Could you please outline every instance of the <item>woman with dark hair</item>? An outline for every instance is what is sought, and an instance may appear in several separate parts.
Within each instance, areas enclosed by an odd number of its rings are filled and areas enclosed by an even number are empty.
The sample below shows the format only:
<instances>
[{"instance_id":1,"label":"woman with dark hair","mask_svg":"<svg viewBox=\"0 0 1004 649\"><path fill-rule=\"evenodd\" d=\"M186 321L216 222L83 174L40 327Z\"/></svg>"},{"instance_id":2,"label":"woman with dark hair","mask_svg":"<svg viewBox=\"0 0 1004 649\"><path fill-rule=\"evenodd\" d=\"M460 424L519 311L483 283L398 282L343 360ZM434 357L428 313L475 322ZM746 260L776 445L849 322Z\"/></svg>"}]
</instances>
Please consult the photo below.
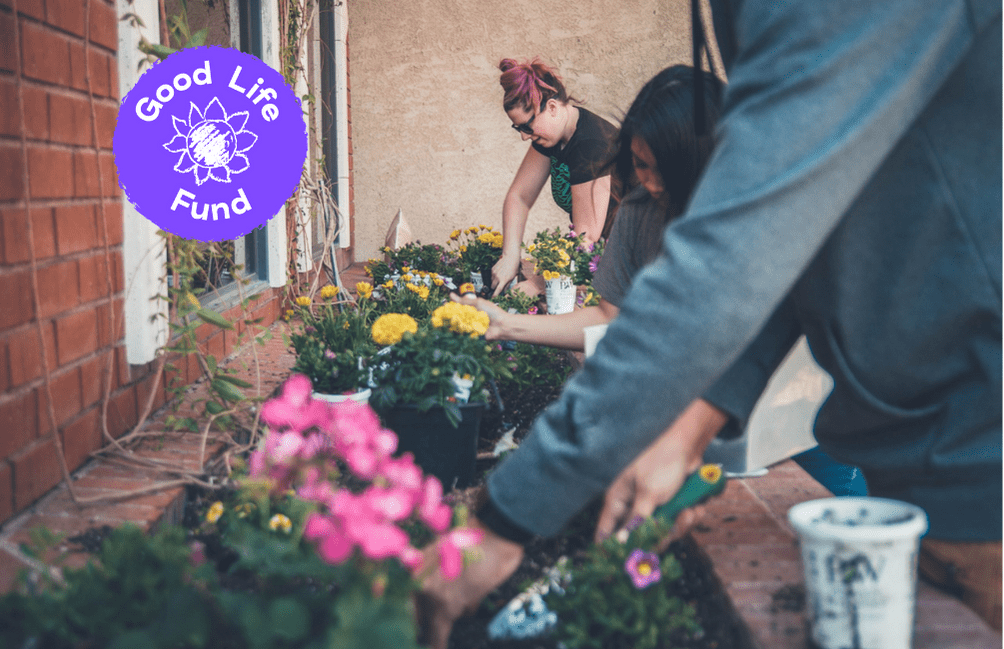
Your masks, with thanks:
<instances>
[{"instance_id":1,"label":"woman with dark hair","mask_svg":"<svg viewBox=\"0 0 1004 649\"><path fill-rule=\"evenodd\" d=\"M706 135L697 137L694 130L693 67L678 65L663 69L643 87L625 116L618 136L616 154L605 161L604 167L613 169L623 187L634 187L621 202L593 283L601 297L599 306L577 309L568 314L541 316L507 313L488 300L477 299L476 305L490 315L491 323L485 338L489 340L513 340L577 350L584 349L584 327L606 323L614 318L635 274L659 253L663 227L682 212L713 147L712 134L717 118L723 84L711 74L704 73ZM471 303L474 297L460 298Z\"/></svg>"},{"instance_id":2,"label":"woman with dark hair","mask_svg":"<svg viewBox=\"0 0 1004 649\"><path fill-rule=\"evenodd\" d=\"M537 59L527 62L505 59L500 62L500 84L504 91L503 108L524 141L530 140L531 144L506 195L503 207L503 254L492 270L492 285L497 296L519 272L520 248L529 211L539 195L545 182L550 178L552 196L558 206L569 214L573 229L592 243L603 236L611 203L610 173L605 167L612 153L617 130L614 125L577 104L578 100L569 95L561 79L554 70Z\"/></svg>"}]
</instances>

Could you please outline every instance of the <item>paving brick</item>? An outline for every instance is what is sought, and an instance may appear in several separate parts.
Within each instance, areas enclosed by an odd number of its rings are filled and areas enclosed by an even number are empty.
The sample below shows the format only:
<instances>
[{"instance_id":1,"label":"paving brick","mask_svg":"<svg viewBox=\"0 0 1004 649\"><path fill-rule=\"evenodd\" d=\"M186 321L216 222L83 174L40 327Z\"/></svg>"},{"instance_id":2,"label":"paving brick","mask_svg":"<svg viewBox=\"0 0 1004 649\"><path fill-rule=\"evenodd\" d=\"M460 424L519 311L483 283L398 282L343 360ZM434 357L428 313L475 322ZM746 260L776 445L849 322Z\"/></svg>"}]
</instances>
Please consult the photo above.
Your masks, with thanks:
<instances>
[{"instance_id":1,"label":"paving brick","mask_svg":"<svg viewBox=\"0 0 1004 649\"><path fill-rule=\"evenodd\" d=\"M79 280L78 265L75 260L59 261L37 269L38 293L41 317L46 318L64 312L77 306L79 297Z\"/></svg>"},{"instance_id":2,"label":"paving brick","mask_svg":"<svg viewBox=\"0 0 1004 649\"><path fill-rule=\"evenodd\" d=\"M11 466L6 460L0 461L0 523L10 518L14 512L13 503L13 476Z\"/></svg>"},{"instance_id":3,"label":"paving brick","mask_svg":"<svg viewBox=\"0 0 1004 649\"><path fill-rule=\"evenodd\" d=\"M87 308L87 310L74 313L56 320L57 351L60 365L64 365L89 354L98 348L98 324L95 310Z\"/></svg>"},{"instance_id":4,"label":"paving brick","mask_svg":"<svg viewBox=\"0 0 1004 649\"><path fill-rule=\"evenodd\" d=\"M16 387L27 383L42 375L42 357L37 326L32 325L18 329L8 337L11 385ZM57 367L57 358L54 325L49 321L44 321L42 327L42 335L45 341L49 372L55 371Z\"/></svg>"},{"instance_id":5,"label":"paving brick","mask_svg":"<svg viewBox=\"0 0 1004 649\"><path fill-rule=\"evenodd\" d=\"M50 128L50 139L55 142L73 145L91 145L92 141L91 116L90 106L87 96L82 93L70 91L54 91L49 94Z\"/></svg>"},{"instance_id":6,"label":"paving brick","mask_svg":"<svg viewBox=\"0 0 1004 649\"><path fill-rule=\"evenodd\" d=\"M117 50L117 20L114 8L100 0L91 0L90 5L90 41L113 51Z\"/></svg>"},{"instance_id":7,"label":"paving brick","mask_svg":"<svg viewBox=\"0 0 1004 649\"><path fill-rule=\"evenodd\" d=\"M53 439L49 438L37 440L35 444L9 458L13 467L14 489L14 506L17 511L22 510L39 498L60 482L62 476Z\"/></svg>"},{"instance_id":8,"label":"paving brick","mask_svg":"<svg viewBox=\"0 0 1004 649\"><path fill-rule=\"evenodd\" d=\"M30 261L30 249L28 243L28 221L24 207L0 208L0 222L2 220L4 256L6 263L12 264ZM32 236L36 260L40 261L55 255L55 243L52 207L32 207Z\"/></svg>"},{"instance_id":9,"label":"paving brick","mask_svg":"<svg viewBox=\"0 0 1004 649\"><path fill-rule=\"evenodd\" d=\"M163 510L157 507L124 501L118 502L103 500L97 502L74 504L67 491L63 489L47 498L37 506L38 514L56 518L67 512L74 512L74 518L87 521L88 527L108 524L115 526L127 522L134 523L146 530L163 516ZM75 491L80 500L108 494L101 490L84 489Z\"/></svg>"},{"instance_id":10,"label":"paving brick","mask_svg":"<svg viewBox=\"0 0 1004 649\"><path fill-rule=\"evenodd\" d=\"M68 467L71 472L83 465L89 458L91 452L101 447L102 443L102 437L100 427L100 412L98 407L92 407L81 414L61 431L64 454Z\"/></svg>"},{"instance_id":11,"label":"paving brick","mask_svg":"<svg viewBox=\"0 0 1004 649\"><path fill-rule=\"evenodd\" d=\"M37 145L28 147L28 159L29 179L32 197L36 199L43 198L68 198L73 196L74 189L73 182L73 153L68 149Z\"/></svg>"},{"instance_id":12,"label":"paving brick","mask_svg":"<svg viewBox=\"0 0 1004 649\"><path fill-rule=\"evenodd\" d=\"M12 143L0 143L0 201L18 200L24 197L23 160L20 146Z\"/></svg>"},{"instance_id":13,"label":"paving brick","mask_svg":"<svg viewBox=\"0 0 1004 649\"><path fill-rule=\"evenodd\" d=\"M14 395L0 395L0 431L4 431L0 438L0 459L8 458L15 453L29 444L36 438L37 430L37 393L33 390L27 390Z\"/></svg>"},{"instance_id":14,"label":"paving brick","mask_svg":"<svg viewBox=\"0 0 1004 649\"><path fill-rule=\"evenodd\" d=\"M78 0L46 0L46 17L48 23L61 29L80 37L84 36L85 23L84 18L84 4Z\"/></svg>"},{"instance_id":15,"label":"paving brick","mask_svg":"<svg viewBox=\"0 0 1004 649\"><path fill-rule=\"evenodd\" d=\"M139 414L145 411L150 394L151 389L156 381L156 391L150 412L155 412L166 402L167 394L162 378L158 379L153 373L151 373L136 384L137 405Z\"/></svg>"},{"instance_id":16,"label":"paving brick","mask_svg":"<svg viewBox=\"0 0 1004 649\"><path fill-rule=\"evenodd\" d=\"M23 71L26 77L63 86L70 84L70 69L68 39L52 29L27 21L21 21L21 43Z\"/></svg>"}]
</instances>

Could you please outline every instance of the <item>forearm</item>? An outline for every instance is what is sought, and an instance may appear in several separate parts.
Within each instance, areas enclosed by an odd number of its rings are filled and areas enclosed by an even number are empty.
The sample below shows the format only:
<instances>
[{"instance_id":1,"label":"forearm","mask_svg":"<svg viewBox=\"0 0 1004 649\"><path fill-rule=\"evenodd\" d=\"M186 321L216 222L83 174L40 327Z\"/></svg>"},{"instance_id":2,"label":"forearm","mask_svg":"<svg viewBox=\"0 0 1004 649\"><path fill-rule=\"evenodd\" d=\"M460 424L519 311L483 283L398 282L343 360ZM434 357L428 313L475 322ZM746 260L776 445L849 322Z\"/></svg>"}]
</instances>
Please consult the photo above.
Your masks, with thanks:
<instances>
[{"instance_id":1,"label":"forearm","mask_svg":"<svg viewBox=\"0 0 1004 649\"><path fill-rule=\"evenodd\" d=\"M594 306L574 310L570 313L558 315L546 315L506 314L499 319L496 338L549 346L581 352L584 348L584 328L588 326L607 323L611 318L606 315L600 307Z\"/></svg>"},{"instance_id":2,"label":"forearm","mask_svg":"<svg viewBox=\"0 0 1004 649\"><path fill-rule=\"evenodd\" d=\"M572 213L572 225L575 232L584 234L587 241L591 243L596 241L600 238L606 218L610 195L610 176L606 176L572 187L573 208Z\"/></svg>"},{"instance_id":3,"label":"forearm","mask_svg":"<svg viewBox=\"0 0 1004 649\"><path fill-rule=\"evenodd\" d=\"M509 191L504 202L502 218L503 244L502 254L507 257L519 257L526 224L530 207L522 197L516 191Z\"/></svg>"}]
</instances>

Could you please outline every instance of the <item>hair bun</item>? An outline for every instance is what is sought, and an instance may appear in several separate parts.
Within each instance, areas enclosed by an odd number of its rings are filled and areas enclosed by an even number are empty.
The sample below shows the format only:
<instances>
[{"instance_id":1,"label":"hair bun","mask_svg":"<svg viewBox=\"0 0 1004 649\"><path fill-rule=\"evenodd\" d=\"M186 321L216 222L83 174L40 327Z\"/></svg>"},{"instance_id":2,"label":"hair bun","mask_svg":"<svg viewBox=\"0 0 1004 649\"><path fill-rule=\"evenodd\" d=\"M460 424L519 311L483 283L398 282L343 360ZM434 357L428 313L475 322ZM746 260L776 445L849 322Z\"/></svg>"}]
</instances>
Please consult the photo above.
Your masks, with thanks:
<instances>
[{"instance_id":1,"label":"hair bun","mask_svg":"<svg viewBox=\"0 0 1004 649\"><path fill-rule=\"evenodd\" d=\"M516 67L519 67L519 63L514 59L506 58L501 60L498 66L499 70L504 73Z\"/></svg>"}]
</instances>

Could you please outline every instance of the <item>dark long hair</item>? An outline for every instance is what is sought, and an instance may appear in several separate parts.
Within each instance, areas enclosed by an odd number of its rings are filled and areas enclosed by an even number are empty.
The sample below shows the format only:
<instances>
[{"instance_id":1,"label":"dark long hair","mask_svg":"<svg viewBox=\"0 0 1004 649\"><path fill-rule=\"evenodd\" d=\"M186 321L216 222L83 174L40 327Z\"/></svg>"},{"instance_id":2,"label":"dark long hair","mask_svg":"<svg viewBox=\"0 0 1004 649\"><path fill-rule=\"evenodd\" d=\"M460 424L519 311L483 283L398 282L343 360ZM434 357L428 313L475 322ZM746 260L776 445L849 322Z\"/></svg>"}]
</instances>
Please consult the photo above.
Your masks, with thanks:
<instances>
[{"instance_id":1,"label":"dark long hair","mask_svg":"<svg viewBox=\"0 0 1004 649\"><path fill-rule=\"evenodd\" d=\"M694 126L694 68L686 65L675 65L664 69L643 86L623 119L617 143L617 151L612 162L615 172L623 187L628 188L636 184L632 162L631 141L636 135L645 141L653 153L669 202L668 220L683 212L713 149L713 133L719 117L724 84L712 74L702 71L703 79L705 123L705 135L697 137Z\"/></svg>"}]
</instances>

